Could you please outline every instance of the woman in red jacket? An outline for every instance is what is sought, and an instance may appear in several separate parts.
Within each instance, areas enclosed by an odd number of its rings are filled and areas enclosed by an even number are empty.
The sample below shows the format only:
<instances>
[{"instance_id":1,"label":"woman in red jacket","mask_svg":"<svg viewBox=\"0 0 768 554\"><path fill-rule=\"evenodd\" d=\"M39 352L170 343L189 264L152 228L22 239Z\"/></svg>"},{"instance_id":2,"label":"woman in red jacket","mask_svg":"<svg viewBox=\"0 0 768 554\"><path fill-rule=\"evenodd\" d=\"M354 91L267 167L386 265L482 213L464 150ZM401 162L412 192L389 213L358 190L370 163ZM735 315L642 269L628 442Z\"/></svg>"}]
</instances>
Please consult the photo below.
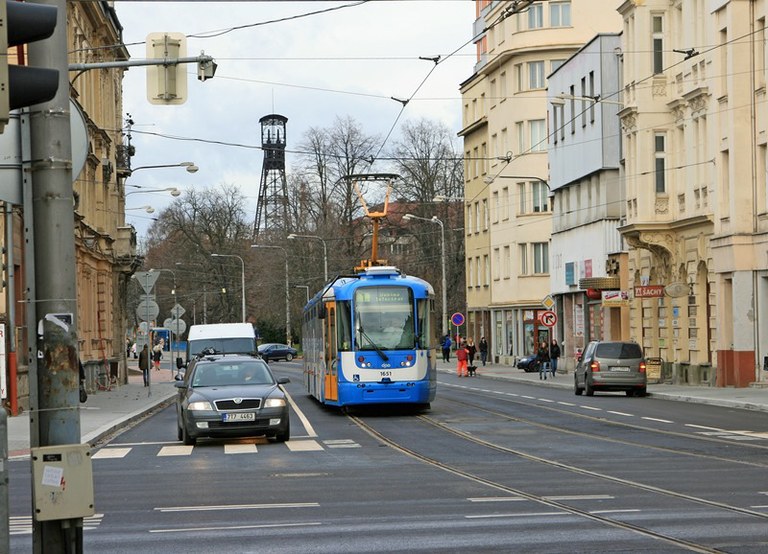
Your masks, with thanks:
<instances>
[{"instance_id":1,"label":"woman in red jacket","mask_svg":"<svg viewBox=\"0 0 768 554\"><path fill-rule=\"evenodd\" d=\"M456 350L457 366L457 375L460 377L468 377L468 371L467 367L468 363L468 352L465 341L461 341L459 348Z\"/></svg>"}]
</instances>

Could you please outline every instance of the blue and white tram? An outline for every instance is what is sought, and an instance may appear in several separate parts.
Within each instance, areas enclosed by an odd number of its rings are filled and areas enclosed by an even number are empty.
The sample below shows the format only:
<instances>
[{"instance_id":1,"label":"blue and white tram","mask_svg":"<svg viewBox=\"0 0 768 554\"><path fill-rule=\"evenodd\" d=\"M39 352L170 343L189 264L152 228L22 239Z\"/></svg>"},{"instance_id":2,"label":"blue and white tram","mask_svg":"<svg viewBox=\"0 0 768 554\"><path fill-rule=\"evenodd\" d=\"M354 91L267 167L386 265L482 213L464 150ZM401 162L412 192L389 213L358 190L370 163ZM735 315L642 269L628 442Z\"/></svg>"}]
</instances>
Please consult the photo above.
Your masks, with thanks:
<instances>
[{"instance_id":1,"label":"blue and white tram","mask_svg":"<svg viewBox=\"0 0 768 554\"><path fill-rule=\"evenodd\" d=\"M436 343L434 315L434 291L431 285L422 279L401 274L395 267L373 266L354 276L342 276L337 278L313 298L305 307L303 325L304 378L307 391L322 403L335 406L349 406L373 404L412 404L427 407L436 395Z\"/></svg>"}]
</instances>

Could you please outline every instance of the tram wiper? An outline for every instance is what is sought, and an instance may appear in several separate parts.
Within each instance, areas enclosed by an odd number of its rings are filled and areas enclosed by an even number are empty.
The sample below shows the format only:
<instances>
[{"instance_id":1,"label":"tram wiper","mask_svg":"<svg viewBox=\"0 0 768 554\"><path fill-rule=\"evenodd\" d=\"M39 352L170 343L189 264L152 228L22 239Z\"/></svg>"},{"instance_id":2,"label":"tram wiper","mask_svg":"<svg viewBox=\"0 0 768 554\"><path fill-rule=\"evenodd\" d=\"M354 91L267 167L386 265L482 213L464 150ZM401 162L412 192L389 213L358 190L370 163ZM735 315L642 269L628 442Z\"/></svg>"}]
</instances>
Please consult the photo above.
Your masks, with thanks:
<instances>
[{"instance_id":1,"label":"tram wiper","mask_svg":"<svg viewBox=\"0 0 768 554\"><path fill-rule=\"evenodd\" d=\"M363 330L362 326L359 326L358 329L360 333L369 343L385 362L388 361L388 357L371 339Z\"/></svg>"}]
</instances>

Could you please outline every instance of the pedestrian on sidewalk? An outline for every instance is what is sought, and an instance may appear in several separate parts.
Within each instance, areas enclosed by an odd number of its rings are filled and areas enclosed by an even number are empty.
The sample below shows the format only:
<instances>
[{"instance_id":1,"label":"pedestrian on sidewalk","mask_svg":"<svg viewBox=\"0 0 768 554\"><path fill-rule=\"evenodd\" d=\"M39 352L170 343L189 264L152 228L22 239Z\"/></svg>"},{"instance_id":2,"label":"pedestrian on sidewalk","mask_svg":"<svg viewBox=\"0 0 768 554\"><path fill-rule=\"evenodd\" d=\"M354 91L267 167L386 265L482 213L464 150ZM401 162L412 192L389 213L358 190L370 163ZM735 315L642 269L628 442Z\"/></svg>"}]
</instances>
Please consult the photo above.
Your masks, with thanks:
<instances>
[{"instance_id":1,"label":"pedestrian on sidewalk","mask_svg":"<svg viewBox=\"0 0 768 554\"><path fill-rule=\"evenodd\" d=\"M468 351L465 343L463 341L456 350L457 366L457 373L458 377L468 377Z\"/></svg>"},{"instance_id":2,"label":"pedestrian on sidewalk","mask_svg":"<svg viewBox=\"0 0 768 554\"><path fill-rule=\"evenodd\" d=\"M487 341L483 335L479 342L479 349L481 361L483 366L487 365L486 364L488 353L488 345Z\"/></svg>"},{"instance_id":3,"label":"pedestrian on sidewalk","mask_svg":"<svg viewBox=\"0 0 768 554\"><path fill-rule=\"evenodd\" d=\"M477 350L477 349L472 338L468 338L466 344L466 348L468 352L468 365L474 365L474 360Z\"/></svg>"},{"instance_id":4,"label":"pedestrian on sidewalk","mask_svg":"<svg viewBox=\"0 0 768 554\"><path fill-rule=\"evenodd\" d=\"M144 387L149 387L149 353L148 344L144 344L142 349L138 356L138 362L139 368L142 372L143 376Z\"/></svg>"},{"instance_id":5,"label":"pedestrian on sidewalk","mask_svg":"<svg viewBox=\"0 0 768 554\"><path fill-rule=\"evenodd\" d=\"M160 362L163 356L163 341L162 339L153 347L152 357L154 364L155 369L158 371L160 370Z\"/></svg>"},{"instance_id":6,"label":"pedestrian on sidewalk","mask_svg":"<svg viewBox=\"0 0 768 554\"><path fill-rule=\"evenodd\" d=\"M548 345L545 341L542 341L537 352L537 361L539 365L539 373L540 379L547 380L547 372L549 369L549 365L550 361Z\"/></svg>"},{"instance_id":7,"label":"pedestrian on sidewalk","mask_svg":"<svg viewBox=\"0 0 768 554\"><path fill-rule=\"evenodd\" d=\"M441 342L442 353L444 362L450 362L450 350L452 343L451 339L449 334L446 334L443 338Z\"/></svg>"},{"instance_id":8,"label":"pedestrian on sidewalk","mask_svg":"<svg viewBox=\"0 0 768 554\"><path fill-rule=\"evenodd\" d=\"M550 364L552 376L555 377L556 371L557 373L558 359L561 354L560 346L558 345L557 340L553 338L551 341L549 356L550 356Z\"/></svg>"}]
</instances>

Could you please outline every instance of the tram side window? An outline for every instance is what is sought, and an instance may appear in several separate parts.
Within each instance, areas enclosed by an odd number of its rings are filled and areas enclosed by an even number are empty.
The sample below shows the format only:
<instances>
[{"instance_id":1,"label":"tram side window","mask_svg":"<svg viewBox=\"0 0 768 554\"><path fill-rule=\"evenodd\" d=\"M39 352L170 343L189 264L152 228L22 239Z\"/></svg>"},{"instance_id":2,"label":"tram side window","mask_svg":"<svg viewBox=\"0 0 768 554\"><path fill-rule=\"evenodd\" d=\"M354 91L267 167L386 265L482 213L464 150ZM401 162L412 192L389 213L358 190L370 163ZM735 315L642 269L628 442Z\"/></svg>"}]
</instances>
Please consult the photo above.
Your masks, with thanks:
<instances>
[{"instance_id":1,"label":"tram side window","mask_svg":"<svg viewBox=\"0 0 768 554\"><path fill-rule=\"evenodd\" d=\"M433 343L432 328L432 319L431 317L432 311L431 307L433 302L431 299L423 299L417 301L418 331L418 338L419 338L417 347L423 349L427 349L431 347Z\"/></svg>"},{"instance_id":2,"label":"tram side window","mask_svg":"<svg viewBox=\"0 0 768 554\"><path fill-rule=\"evenodd\" d=\"M336 313L337 321L337 349L340 351L347 351L351 350L352 341L351 322L351 313L350 302L346 301L338 301Z\"/></svg>"}]
</instances>

